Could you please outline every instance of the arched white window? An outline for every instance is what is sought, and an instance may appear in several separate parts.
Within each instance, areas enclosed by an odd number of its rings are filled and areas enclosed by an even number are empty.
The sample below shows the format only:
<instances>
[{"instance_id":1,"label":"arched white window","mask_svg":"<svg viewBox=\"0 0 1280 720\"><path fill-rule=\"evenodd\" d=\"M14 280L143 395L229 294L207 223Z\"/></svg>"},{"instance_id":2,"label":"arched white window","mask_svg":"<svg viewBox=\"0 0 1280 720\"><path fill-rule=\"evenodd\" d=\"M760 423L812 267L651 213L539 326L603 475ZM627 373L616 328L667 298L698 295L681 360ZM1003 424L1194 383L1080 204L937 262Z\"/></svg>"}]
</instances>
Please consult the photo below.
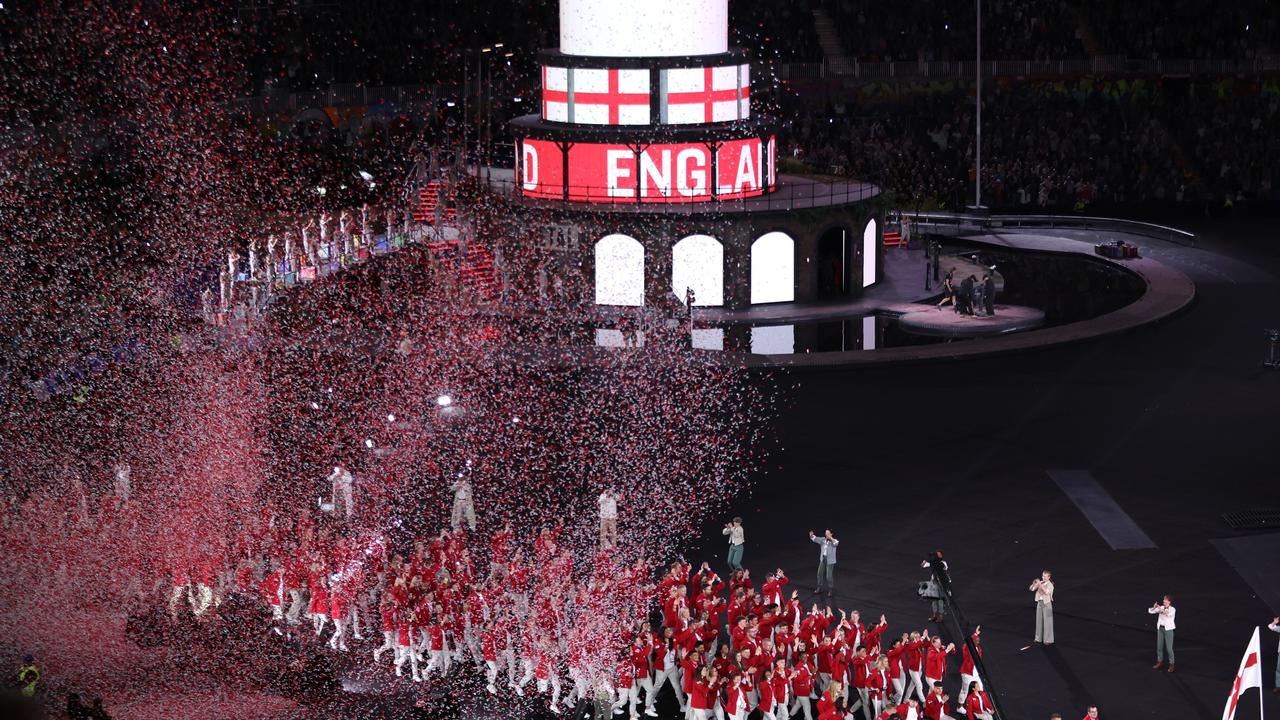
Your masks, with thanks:
<instances>
[{"instance_id":1,"label":"arched white window","mask_svg":"<svg viewBox=\"0 0 1280 720\"><path fill-rule=\"evenodd\" d=\"M618 234L611 234L599 240L595 246L595 303L602 305L644 306L644 249L640 242L629 236Z\"/></svg>"},{"instance_id":2,"label":"arched white window","mask_svg":"<svg viewBox=\"0 0 1280 720\"><path fill-rule=\"evenodd\" d=\"M686 288L692 288L695 294L694 306L723 306L724 267L723 258L723 247L719 241L708 235L691 235L677 242L672 248L672 288L677 297L684 301Z\"/></svg>"},{"instance_id":3,"label":"arched white window","mask_svg":"<svg viewBox=\"0 0 1280 720\"><path fill-rule=\"evenodd\" d=\"M877 281L876 273L877 267L877 221L872 217L864 228L862 249L863 253L862 284L864 288L873 284Z\"/></svg>"},{"instance_id":4,"label":"arched white window","mask_svg":"<svg viewBox=\"0 0 1280 720\"><path fill-rule=\"evenodd\" d=\"M770 232L760 237L753 243L751 251L751 289L751 304L785 302L794 301L794 240L783 232Z\"/></svg>"}]
</instances>

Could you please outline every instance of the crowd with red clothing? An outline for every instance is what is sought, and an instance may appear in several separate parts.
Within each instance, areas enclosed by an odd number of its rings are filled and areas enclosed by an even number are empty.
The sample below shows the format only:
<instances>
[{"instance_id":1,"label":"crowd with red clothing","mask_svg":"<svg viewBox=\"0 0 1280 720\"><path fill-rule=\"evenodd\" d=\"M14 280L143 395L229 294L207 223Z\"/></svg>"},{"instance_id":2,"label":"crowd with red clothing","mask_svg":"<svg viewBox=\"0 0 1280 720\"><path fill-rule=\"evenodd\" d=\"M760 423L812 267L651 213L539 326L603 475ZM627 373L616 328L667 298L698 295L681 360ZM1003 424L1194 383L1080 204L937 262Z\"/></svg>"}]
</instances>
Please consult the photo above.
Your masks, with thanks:
<instances>
[{"instance_id":1,"label":"crowd with red clothing","mask_svg":"<svg viewBox=\"0 0 1280 720\"><path fill-rule=\"evenodd\" d=\"M508 524L480 544L462 528L415 541L407 558L391 549L383 536L341 536L306 530L299 542L272 553L255 588L277 619L276 631L324 639L335 652L348 651L348 638L363 639L362 620L376 618L382 642L370 652L375 665L392 656L386 672L420 681L457 672L471 664L490 694L537 692L557 714L607 692L616 715L657 717L659 697L670 693L687 720L741 720L758 708L764 720L864 718L868 720L941 720L955 713L976 720L991 720L995 714L967 653L924 630L889 636L886 616L866 624L859 612L812 604L806 611L783 568L774 569L757 588L749 570L739 568L723 579L705 561L696 570L684 560L670 564L655 583L651 565L619 563L616 546L602 547L582 565L554 527L521 538ZM954 708L941 683L960 653L961 694ZM249 563L234 584L253 583ZM980 649L980 627L971 638Z\"/></svg>"},{"instance_id":2,"label":"crowd with red clothing","mask_svg":"<svg viewBox=\"0 0 1280 720\"><path fill-rule=\"evenodd\" d=\"M803 716L807 720L836 720L842 718L905 718L938 720L948 716L950 698L942 693L941 680L956 649L923 631L902 633L897 639L884 637L889 625L883 614L874 624L864 624L860 612L813 605L806 611L800 604L798 591L785 592L789 579L781 568L768 575L757 591L747 570L735 570L725 582L705 562L690 578L691 566L679 561L669 568L655 589L662 616L662 631L653 634L645 624L633 638L632 658L619 685L633 688L629 695L619 696L614 712L629 710L634 718L639 691L645 691L645 714L654 715L654 703L668 677L674 695L689 720L741 720L757 708L765 720ZM987 720L994 716L990 700L977 684L962 688L960 713ZM971 658L966 653L961 672L976 680ZM920 677L928 678L932 690L926 695ZM973 637L980 644L980 630Z\"/></svg>"}]
</instances>

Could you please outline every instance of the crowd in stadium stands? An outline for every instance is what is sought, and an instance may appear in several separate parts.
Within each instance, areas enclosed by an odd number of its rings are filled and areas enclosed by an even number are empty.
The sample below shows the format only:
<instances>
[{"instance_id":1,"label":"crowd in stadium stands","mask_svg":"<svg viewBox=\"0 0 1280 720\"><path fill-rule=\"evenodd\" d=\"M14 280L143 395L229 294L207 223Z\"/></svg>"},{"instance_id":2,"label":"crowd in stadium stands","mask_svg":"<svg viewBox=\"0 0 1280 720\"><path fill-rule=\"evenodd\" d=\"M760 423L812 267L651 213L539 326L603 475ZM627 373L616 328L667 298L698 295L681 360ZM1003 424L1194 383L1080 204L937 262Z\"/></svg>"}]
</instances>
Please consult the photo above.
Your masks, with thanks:
<instances>
[{"instance_id":1,"label":"crowd in stadium stands","mask_svg":"<svg viewBox=\"0 0 1280 720\"><path fill-rule=\"evenodd\" d=\"M870 3L863 0L832 0L824 4L841 32L844 48L853 58L865 61L897 61L970 59L974 56L976 37L973 0L946 0L942 2ZM984 8L983 44L985 57L1036 60L1083 56L1084 51L1077 34L1079 25L1073 11L1062 3L1051 0L988 0Z\"/></svg>"},{"instance_id":2,"label":"crowd in stadium stands","mask_svg":"<svg viewBox=\"0 0 1280 720\"><path fill-rule=\"evenodd\" d=\"M474 3L427 3L393 0L379 4L377 13L351 0L296 2L257 0L238 9L242 37L250 48L251 95L274 89L315 90L333 83L361 83L370 86L457 82L478 66L480 48L502 42L502 53L489 56L512 63L494 74L531 74L537 50L557 46L558 0L533 0L521 4L517 14ZM1124 56L1136 59L1245 59L1280 52L1280 6L1266 0L1241 0L1205 13L1193 3L1115 2L1108 0L987 0L983 4L983 55L988 59L1049 60L1095 56ZM818 62L825 57L815 27L814 10L825 12L848 59L866 61L969 60L975 54L975 0L908 0L896 3L875 3L864 0L805 0L782 4L739 0L730 3L731 42L750 48L758 62Z\"/></svg>"},{"instance_id":3,"label":"crowd in stadium stands","mask_svg":"<svg viewBox=\"0 0 1280 720\"><path fill-rule=\"evenodd\" d=\"M1268 129L1280 121L1280 85L1274 83L1086 80L1030 83L984 91L983 142L984 203L1001 208L1075 207L1181 203L1215 212L1243 204L1278 206L1280 143ZM786 153L814 170L870 179L892 190L908 205L955 207L971 201L975 111L969 91L922 94L887 113L858 116L810 117L795 124Z\"/></svg>"},{"instance_id":4,"label":"crowd in stadium stands","mask_svg":"<svg viewBox=\"0 0 1280 720\"><path fill-rule=\"evenodd\" d=\"M1142 59L1183 59L1188 58L1247 59L1262 55L1280 54L1280 6L1269 0L1240 0L1213 6L1212 12L1197 4L1138 2L1116 3L1100 0L1088 0L1078 3L1083 18L1087 18L1090 34L1102 54L1119 54Z\"/></svg>"},{"instance_id":5,"label":"crowd in stadium stands","mask_svg":"<svg viewBox=\"0 0 1280 720\"><path fill-rule=\"evenodd\" d=\"M983 52L988 59L1049 60L1100 55L1140 59L1249 58L1280 51L1280 8L1266 0L1245 0L1205 13L1202 7L1190 3L1112 2L1105 0L986 0L983 4ZM813 0L830 14L840 30L845 52L859 60L968 60L975 54L975 0L912 0L896 3L871 3L864 0Z\"/></svg>"},{"instance_id":6,"label":"crowd in stadium stands","mask_svg":"<svg viewBox=\"0 0 1280 720\"><path fill-rule=\"evenodd\" d=\"M530 74L536 65L535 52L557 46L557 0L535 0L521 4L518 14L476 3L428 3L394 0L379 4L379 12L371 12L360 2L269 3L239 10L240 35L253 50L249 65L251 79L247 91L252 94L278 89L301 91L322 89L333 83L361 83L371 87L461 81L478 66L487 73L492 70L480 62L479 49L502 43L501 52L489 56L505 64L492 74ZM808 4L735 3L731 5L732 42L752 48L758 61L819 61L822 57Z\"/></svg>"}]
</instances>

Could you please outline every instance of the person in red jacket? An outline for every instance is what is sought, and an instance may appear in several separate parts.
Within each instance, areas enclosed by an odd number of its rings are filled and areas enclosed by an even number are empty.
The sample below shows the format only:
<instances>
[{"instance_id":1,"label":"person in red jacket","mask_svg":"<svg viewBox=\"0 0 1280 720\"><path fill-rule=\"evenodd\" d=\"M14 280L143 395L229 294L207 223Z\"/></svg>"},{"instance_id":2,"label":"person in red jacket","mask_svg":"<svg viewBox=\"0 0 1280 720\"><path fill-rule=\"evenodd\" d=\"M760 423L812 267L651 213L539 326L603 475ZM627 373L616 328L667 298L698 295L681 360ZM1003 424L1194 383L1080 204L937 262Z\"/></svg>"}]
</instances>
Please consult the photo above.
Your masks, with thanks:
<instances>
[{"instance_id":1,"label":"person in red jacket","mask_svg":"<svg viewBox=\"0 0 1280 720\"><path fill-rule=\"evenodd\" d=\"M889 661L887 656L879 655L873 665L867 679L867 687L870 706L873 711L868 717L877 717L882 711L888 701L889 675Z\"/></svg>"},{"instance_id":2,"label":"person in red jacket","mask_svg":"<svg viewBox=\"0 0 1280 720\"><path fill-rule=\"evenodd\" d=\"M932 640L925 657L925 668L924 673L927 684L932 687L936 684L940 684L946 669L946 656L955 653L954 643L948 644L944 650L940 638L935 636Z\"/></svg>"},{"instance_id":3,"label":"person in red jacket","mask_svg":"<svg viewBox=\"0 0 1280 720\"><path fill-rule=\"evenodd\" d=\"M328 614L331 610L327 592L327 579L320 563L314 563L309 579L310 605L309 614L312 619L316 637L319 637L328 621Z\"/></svg>"},{"instance_id":4,"label":"person in red jacket","mask_svg":"<svg viewBox=\"0 0 1280 720\"><path fill-rule=\"evenodd\" d=\"M994 709L989 697L982 688L981 682L975 679L968 684L967 691L967 699L965 710L969 720L994 720Z\"/></svg>"},{"instance_id":5,"label":"person in red jacket","mask_svg":"<svg viewBox=\"0 0 1280 720\"><path fill-rule=\"evenodd\" d=\"M703 667L699 677L694 681L690 695L690 708L692 712L692 720L707 720L711 719L714 700L720 686L720 679L715 667Z\"/></svg>"},{"instance_id":6,"label":"person in red jacket","mask_svg":"<svg viewBox=\"0 0 1280 720\"><path fill-rule=\"evenodd\" d=\"M382 653L388 650L392 651L394 657L396 650L396 638L397 634L396 615L396 609L393 596L389 593L383 593L379 605L379 612L384 643L373 651L373 659L376 664Z\"/></svg>"},{"instance_id":7,"label":"person in red jacket","mask_svg":"<svg viewBox=\"0 0 1280 720\"><path fill-rule=\"evenodd\" d=\"M798 706L803 709L805 720L814 720L811 699L814 679L806 651L800 651L796 666L790 675L794 700L789 712L790 715L794 715Z\"/></svg>"},{"instance_id":8,"label":"person in red jacket","mask_svg":"<svg viewBox=\"0 0 1280 720\"><path fill-rule=\"evenodd\" d=\"M782 590L789 583L789 579L785 574L782 568L777 568L773 574L767 576L765 581L762 586L761 590L763 601L766 605L770 604L780 606L783 604Z\"/></svg>"},{"instance_id":9,"label":"person in red jacket","mask_svg":"<svg viewBox=\"0 0 1280 720\"><path fill-rule=\"evenodd\" d=\"M267 573L263 579L258 585L259 592L265 598L272 610L273 620L280 621L284 620L283 604L284 600L283 575L278 561L273 559L271 563L271 571Z\"/></svg>"},{"instance_id":10,"label":"person in red jacket","mask_svg":"<svg viewBox=\"0 0 1280 720\"><path fill-rule=\"evenodd\" d=\"M763 668L759 676L758 687L759 698L758 707L762 715L762 720L777 720L774 711L775 704L773 678L775 669L770 665Z\"/></svg>"},{"instance_id":11,"label":"person in red jacket","mask_svg":"<svg viewBox=\"0 0 1280 720\"><path fill-rule=\"evenodd\" d=\"M838 700L843 700L845 694L845 690L842 683L837 680L832 680L822 693L817 702L818 713L820 720L829 716L833 711Z\"/></svg>"},{"instance_id":12,"label":"person in red jacket","mask_svg":"<svg viewBox=\"0 0 1280 720\"><path fill-rule=\"evenodd\" d=\"M487 691L491 694L496 694L496 681L498 674L507 661L505 652L506 638L505 630L495 616L494 621L485 626L481 632L481 650L486 666Z\"/></svg>"},{"instance_id":13,"label":"person in red jacket","mask_svg":"<svg viewBox=\"0 0 1280 720\"><path fill-rule=\"evenodd\" d=\"M1090 706L1087 710L1086 714L1082 720L1099 720L1099 712L1097 706Z\"/></svg>"},{"instance_id":14,"label":"person in red jacket","mask_svg":"<svg viewBox=\"0 0 1280 720\"><path fill-rule=\"evenodd\" d=\"M923 635L919 632L912 632L910 636L910 642L904 646L904 664L907 670L909 681L904 697L911 696L913 689L919 702L924 703L925 693L923 689L922 675L924 660L924 649L929 643L926 630Z\"/></svg>"},{"instance_id":15,"label":"person in red jacket","mask_svg":"<svg viewBox=\"0 0 1280 720\"><path fill-rule=\"evenodd\" d=\"M349 622L350 606L347 590L335 581L330 592L330 613L335 629L328 643L331 648L345 652L348 648L345 641L346 635L346 626Z\"/></svg>"},{"instance_id":16,"label":"person in red jacket","mask_svg":"<svg viewBox=\"0 0 1280 720\"><path fill-rule=\"evenodd\" d=\"M962 647L962 662L960 671L961 677L961 690L958 700L959 710L967 708L966 701L969 687L973 681L977 679L974 660L970 653L968 643ZM971 639L973 644L980 658L982 653L980 641L981 637L981 625L975 627Z\"/></svg>"},{"instance_id":17,"label":"person in red jacket","mask_svg":"<svg viewBox=\"0 0 1280 720\"><path fill-rule=\"evenodd\" d=\"M909 640L908 633L903 633L900 639L895 639L886 654L889 664L889 675L892 688L892 701L899 701L904 697L907 674L905 668L905 645Z\"/></svg>"},{"instance_id":18,"label":"person in red jacket","mask_svg":"<svg viewBox=\"0 0 1280 720\"><path fill-rule=\"evenodd\" d=\"M419 657L418 652L414 645L414 636L416 629L412 623L412 612L407 608L401 608L398 613L396 654L394 664L396 675L401 677L403 665L407 662L411 663L412 677L415 682L421 682L422 678L419 668Z\"/></svg>"},{"instance_id":19,"label":"person in red jacket","mask_svg":"<svg viewBox=\"0 0 1280 720\"><path fill-rule=\"evenodd\" d=\"M910 698L895 707L888 708L881 713L878 720L920 720L923 716L923 711L915 698Z\"/></svg>"},{"instance_id":20,"label":"person in red jacket","mask_svg":"<svg viewBox=\"0 0 1280 720\"><path fill-rule=\"evenodd\" d=\"M450 658L445 641L445 626L446 620L443 614L443 607L437 604L434 608L432 618L426 629L428 641L429 662L423 676L429 676L433 670L440 669L442 673L448 674L450 666Z\"/></svg>"},{"instance_id":21,"label":"person in red jacket","mask_svg":"<svg viewBox=\"0 0 1280 720\"><path fill-rule=\"evenodd\" d=\"M947 704L950 698L943 691L943 684L940 682L934 684L931 693L926 697L924 715L929 720L952 720L947 711Z\"/></svg>"},{"instance_id":22,"label":"person in red jacket","mask_svg":"<svg viewBox=\"0 0 1280 720\"><path fill-rule=\"evenodd\" d=\"M549 636L544 635L539 639L535 665L536 688L539 694L546 694L549 687L551 691L551 697L548 710L557 715L561 712L559 706L561 690L560 673L557 661L554 644Z\"/></svg>"},{"instance_id":23,"label":"person in red jacket","mask_svg":"<svg viewBox=\"0 0 1280 720\"><path fill-rule=\"evenodd\" d=\"M771 682L772 686L772 695L775 707L774 714L784 720L788 720L788 714L791 697L791 681L785 660L777 659L774 664Z\"/></svg>"},{"instance_id":24,"label":"person in red jacket","mask_svg":"<svg viewBox=\"0 0 1280 720\"><path fill-rule=\"evenodd\" d=\"M819 712L819 720L845 720L849 715L846 710L846 699L842 696L837 698L824 710Z\"/></svg>"},{"instance_id":25,"label":"person in red jacket","mask_svg":"<svg viewBox=\"0 0 1280 720\"><path fill-rule=\"evenodd\" d=\"M692 712L693 706L691 698L694 684L700 676L704 665L702 661L703 655L703 646L698 644L680 660L683 688L686 699L684 709L687 715Z\"/></svg>"},{"instance_id":26,"label":"person in red jacket","mask_svg":"<svg viewBox=\"0 0 1280 720\"><path fill-rule=\"evenodd\" d=\"M736 672L731 675L726 688L727 692L726 701L724 712L727 720L745 720L746 715L750 710L747 696L751 684L746 680L741 672Z\"/></svg>"},{"instance_id":27,"label":"person in red jacket","mask_svg":"<svg viewBox=\"0 0 1280 720\"><path fill-rule=\"evenodd\" d=\"M618 714L622 712L622 708L629 705L627 712L630 719L635 720L638 716L636 712L638 693L634 680L635 666L628 652L624 658L619 662L617 672L617 698L612 707L613 714Z\"/></svg>"},{"instance_id":28,"label":"person in red jacket","mask_svg":"<svg viewBox=\"0 0 1280 720\"><path fill-rule=\"evenodd\" d=\"M674 640L674 630L670 627L665 627L661 637L654 646L654 663L656 679L653 685L652 695L655 700L664 685L669 683L678 700L678 704L683 708L686 703L683 686L679 679L680 667L678 656L678 649Z\"/></svg>"},{"instance_id":29,"label":"person in red jacket","mask_svg":"<svg viewBox=\"0 0 1280 720\"><path fill-rule=\"evenodd\" d=\"M634 682L645 694L645 714L651 717L656 717L657 713L654 707L655 698L654 685L652 678L652 666L650 658L653 649L651 636L647 633L640 633L634 638L630 656L634 666Z\"/></svg>"},{"instance_id":30,"label":"person in red jacket","mask_svg":"<svg viewBox=\"0 0 1280 720\"><path fill-rule=\"evenodd\" d=\"M866 646L859 648L850 662L853 679L853 686L858 698L851 710L856 711L858 707L871 708L869 678L872 666L876 658L868 656Z\"/></svg>"}]
</instances>

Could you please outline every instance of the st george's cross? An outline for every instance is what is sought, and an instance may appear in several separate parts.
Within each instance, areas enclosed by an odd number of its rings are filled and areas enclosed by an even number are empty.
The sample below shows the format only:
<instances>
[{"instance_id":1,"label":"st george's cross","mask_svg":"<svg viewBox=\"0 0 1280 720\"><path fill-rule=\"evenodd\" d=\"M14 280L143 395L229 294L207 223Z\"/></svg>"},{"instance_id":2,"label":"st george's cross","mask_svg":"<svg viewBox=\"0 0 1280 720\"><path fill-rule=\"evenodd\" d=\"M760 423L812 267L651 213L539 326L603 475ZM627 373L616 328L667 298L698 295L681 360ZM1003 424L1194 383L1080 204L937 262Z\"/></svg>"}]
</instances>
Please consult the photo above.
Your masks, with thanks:
<instances>
[{"instance_id":1,"label":"st george's cross","mask_svg":"<svg viewBox=\"0 0 1280 720\"><path fill-rule=\"evenodd\" d=\"M1254 687L1258 688L1261 696L1262 679L1260 663L1260 649L1259 630L1256 626L1233 684L1223 715L1223 720L1233 720L1238 703L1243 692ZM1261 716L1261 697L1259 710Z\"/></svg>"},{"instance_id":2,"label":"st george's cross","mask_svg":"<svg viewBox=\"0 0 1280 720\"><path fill-rule=\"evenodd\" d=\"M648 124L650 105L648 69L628 69L558 68L543 66L543 117L551 121L606 125Z\"/></svg>"},{"instance_id":3,"label":"st george's cross","mask_svg":"<svg viewBox=\"0 0 1280 720\"><path fill-rule=\"evenodd\" d=\"M668 122L676 124L721 122L741 119L747 116L750 93L749 81L746 77L747 66L726 66L685 69L673 69L665 71L666 76L664 102Z\"/></svg>"}]
</instances>

